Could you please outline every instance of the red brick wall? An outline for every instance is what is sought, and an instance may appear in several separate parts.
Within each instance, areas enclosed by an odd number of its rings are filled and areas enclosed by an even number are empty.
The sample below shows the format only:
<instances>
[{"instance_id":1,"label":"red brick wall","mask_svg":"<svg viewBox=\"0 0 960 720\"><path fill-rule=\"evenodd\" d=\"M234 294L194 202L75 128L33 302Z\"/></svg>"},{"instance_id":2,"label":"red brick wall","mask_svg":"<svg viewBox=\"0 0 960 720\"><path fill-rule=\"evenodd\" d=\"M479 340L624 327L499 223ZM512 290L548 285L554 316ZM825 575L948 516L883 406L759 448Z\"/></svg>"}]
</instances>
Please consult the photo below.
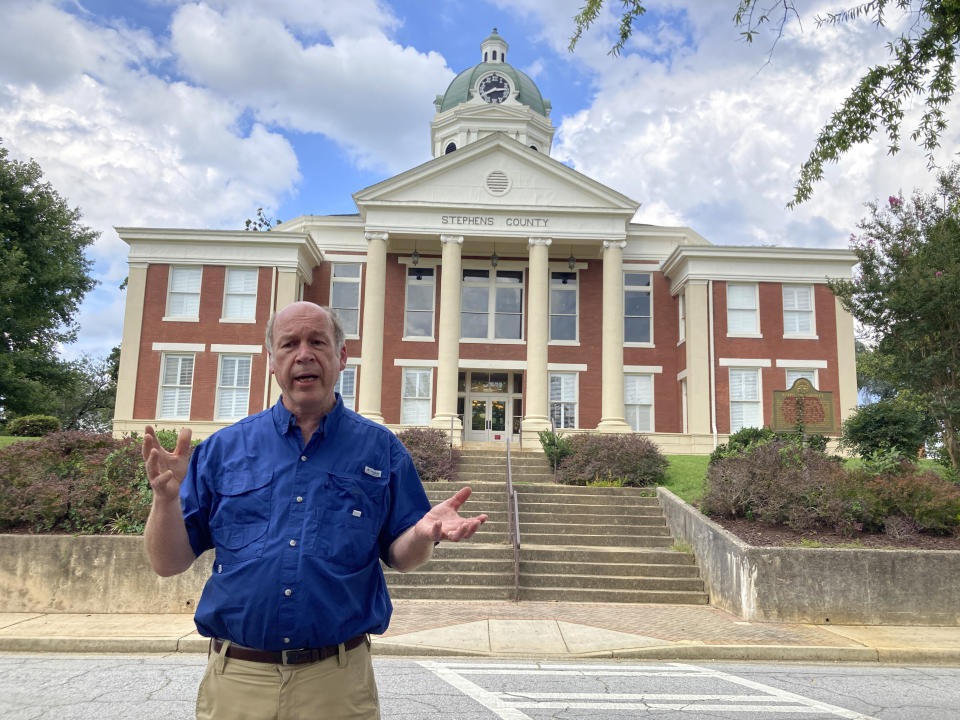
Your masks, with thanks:
<instances>
[{"instance_id":1,"label":"red brick wall","mask_svg":"<svg viewBox=\"0 0 960 720\"><path fill-rule=\"evenodd\" d=\"M221 323L225 266L203 266L199 322L162 321L165 314L169 264L155 264L148 267L145 290L144 311L139 352L138 373L134 402L134 418L151 419L156 418L160 378L162 352L152 350L154 342L206 344L208 351L195 353L194 377L190 420L213 420L215 411L219 353L208 352L210 344L264 345L263 335L269 312L272 279L271 268L259 268L256 323ZM267 360L265 351L252 357L249 411L256 412L262 408Z\"/></svg>"}]
</instances>

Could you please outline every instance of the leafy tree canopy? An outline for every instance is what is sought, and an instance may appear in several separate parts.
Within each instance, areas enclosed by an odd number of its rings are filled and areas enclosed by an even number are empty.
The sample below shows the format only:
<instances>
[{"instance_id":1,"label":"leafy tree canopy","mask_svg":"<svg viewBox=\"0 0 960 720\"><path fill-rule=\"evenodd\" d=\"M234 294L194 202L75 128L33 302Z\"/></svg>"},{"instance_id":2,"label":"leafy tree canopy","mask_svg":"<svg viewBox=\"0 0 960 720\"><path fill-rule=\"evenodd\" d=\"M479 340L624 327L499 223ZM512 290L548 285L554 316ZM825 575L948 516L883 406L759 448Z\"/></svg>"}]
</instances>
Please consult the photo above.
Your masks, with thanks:
<instances>
[{"instance_id":1,"label":"leafy tree canopy","mask_svg":"<svg viewBox=\"0 0 960 720\"><path fill-rule=\"evenodd\" d=\"M860 262L856 279L833 281L829 285L844 307L865 327L873 344L872 368L884 384L892 384L923 402L940 425L945 449L954 467L960 466L960 318L960 305L960 164L938 174L936 192L925 194L916 189L911 197L890 196L886 203L868 203L869 215L859 223L860 234L850 236L852 248Z\"/></svg>"},{"instance_id":2,"label":"leafy tree canopy","mask_svg":"<svg viewBox=\"0 0 960 720\"><path fill-rule=\"evenodd\" d=\"M79 210L69 208L65 200L42 177L42 172L36 161L22 162L8 158L8 151L0 145L0 414L11 416L39 411L68 380L71 374L70 367L57 358L57 344L71 341L76 337L77 327L73 318L83 297L96 284L90 274L91 264L83 252L99 235L81 223Z\"/></svg>"},{"instance_id":3,"label":"leafy tree canopy","mask_svg":"<svg viewBox=\"0 0 960 720\"><path fill-rule=\"evenodd\" d=\"M881 132L886 135L889 153L894 154L901 148L901 127L905 109L917 98L923 98L924 108L919 124L911 133L911 140L923 147L931 164L941 136L947 126L945 110L955 92L954 69L960 37L960 0L867 0L845 10L818 15L813 19L817 27L857 21L868 21L878 27L886 25L889 11L898 10L911 17L908 29L896 40L888 45L890 61L868 68L822 129L808 158L801 167L793 198L788 205L792 207L811 198L814 183L822 179L825 165L836 161L853 146L868 142ZM739 0L732 19L747 42L755 40L764 25L773 25L778 40L787 22L800 16L793 0ZM622 9L617 42L609 51L616 56L623 50L633 31L633 22L647 12L643 0L622 0ZM569 47L572 52L583 33L598 17L605 0L587 0L574 19L575 27Z\"/></svg>"}]
</instances>

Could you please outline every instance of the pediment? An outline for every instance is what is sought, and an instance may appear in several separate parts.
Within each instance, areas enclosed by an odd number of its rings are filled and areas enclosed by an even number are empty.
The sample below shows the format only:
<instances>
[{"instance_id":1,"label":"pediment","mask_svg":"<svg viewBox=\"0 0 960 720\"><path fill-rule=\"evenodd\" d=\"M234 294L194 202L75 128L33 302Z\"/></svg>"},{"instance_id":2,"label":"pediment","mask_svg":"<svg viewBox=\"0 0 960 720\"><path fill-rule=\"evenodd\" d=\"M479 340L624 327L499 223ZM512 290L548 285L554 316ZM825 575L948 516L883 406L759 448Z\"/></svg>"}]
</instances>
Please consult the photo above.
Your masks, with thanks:
<instances>
[{"instance_id":1,"label":"pediment","mask_svg":"<svg viewBox=\"0 0 960 720\"><path fill-rule=\"evenodd\" d=\"M548 212L552 209L566 213L579 211L632 217L640 204L625 196L541 153L531 149L501 133L497 133L353 194L362 217L368 208L388 206L485 209L527 209Z\"/></svg>"}]
</instances>

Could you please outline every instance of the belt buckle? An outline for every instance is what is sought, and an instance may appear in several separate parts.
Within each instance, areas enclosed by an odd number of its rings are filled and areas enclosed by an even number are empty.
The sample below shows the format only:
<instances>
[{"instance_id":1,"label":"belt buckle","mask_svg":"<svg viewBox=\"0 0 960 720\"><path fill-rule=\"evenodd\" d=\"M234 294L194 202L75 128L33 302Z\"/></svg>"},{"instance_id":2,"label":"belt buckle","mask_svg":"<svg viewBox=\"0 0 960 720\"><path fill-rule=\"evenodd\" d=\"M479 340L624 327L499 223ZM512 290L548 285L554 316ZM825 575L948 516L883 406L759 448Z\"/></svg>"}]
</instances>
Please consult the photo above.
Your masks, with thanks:
<instances>
[{"instance_id":1,"label":"belt buckle","mask_svg":"<svg viewBox=\"0 0 960 720\"><path fill-rule=\"evenodd\" d=\"M281 664L286 665L301 664L313 661L315 658L312 650L308 648L297 648L299 649L281 650Z\"/></svg>"}]
</instances>

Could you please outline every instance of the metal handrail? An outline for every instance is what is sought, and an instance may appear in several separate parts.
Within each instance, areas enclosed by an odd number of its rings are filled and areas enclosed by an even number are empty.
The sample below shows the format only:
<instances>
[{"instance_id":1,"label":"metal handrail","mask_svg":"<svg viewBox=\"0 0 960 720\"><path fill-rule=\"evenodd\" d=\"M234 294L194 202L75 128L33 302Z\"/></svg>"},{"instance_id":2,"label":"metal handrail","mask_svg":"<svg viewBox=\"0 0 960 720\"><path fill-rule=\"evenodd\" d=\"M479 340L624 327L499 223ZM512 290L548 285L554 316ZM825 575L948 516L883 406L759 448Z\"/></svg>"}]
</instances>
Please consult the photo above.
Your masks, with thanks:
<instances>
[{"instance_id":1,"label":"metal handrail","mask_svg":"<svg viewBox=\"0 0 960 720\"><path fill-rule=\"evenodd\" d=\"M519 603L519 562L520 536L518 502L518 495L512 484L511 440L509 433L506 439L507 477L507 499L508 521L514 556L514 601Z\"/></svg>"}]
</instances>

